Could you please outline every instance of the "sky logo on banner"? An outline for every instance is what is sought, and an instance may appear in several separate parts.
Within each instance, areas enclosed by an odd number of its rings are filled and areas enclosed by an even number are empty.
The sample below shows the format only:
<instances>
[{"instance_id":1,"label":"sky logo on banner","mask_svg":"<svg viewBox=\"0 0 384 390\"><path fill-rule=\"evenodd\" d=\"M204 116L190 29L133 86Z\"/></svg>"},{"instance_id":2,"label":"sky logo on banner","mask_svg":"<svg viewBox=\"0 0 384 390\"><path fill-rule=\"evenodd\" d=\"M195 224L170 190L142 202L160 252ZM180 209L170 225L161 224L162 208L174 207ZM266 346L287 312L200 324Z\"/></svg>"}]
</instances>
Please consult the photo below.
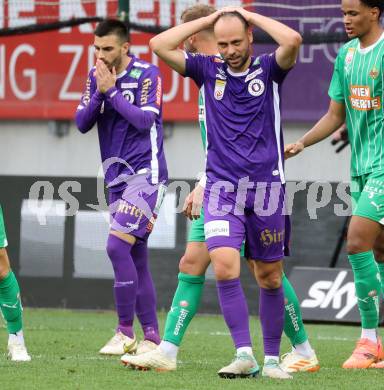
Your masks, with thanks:
<instances>
[{"instance_id":1,"label":"sky logo on banner","mask_svg":"<svg viewBox=\"0 0 384 390\"><path fill-rule=\"evenodd\" d=\"M338 311L335 317L336 319L341 320L357 305L357 299L355 295L355 287L353 282L343 283L349 271L343 270L338 273L334 281L328 280L319 280L312 284L308 291L309 298L302 301L301 306L303 308L319 308L324 309L331 308ZM345 297L346 302L343 302Z\"/></svg>"}]
</instances>

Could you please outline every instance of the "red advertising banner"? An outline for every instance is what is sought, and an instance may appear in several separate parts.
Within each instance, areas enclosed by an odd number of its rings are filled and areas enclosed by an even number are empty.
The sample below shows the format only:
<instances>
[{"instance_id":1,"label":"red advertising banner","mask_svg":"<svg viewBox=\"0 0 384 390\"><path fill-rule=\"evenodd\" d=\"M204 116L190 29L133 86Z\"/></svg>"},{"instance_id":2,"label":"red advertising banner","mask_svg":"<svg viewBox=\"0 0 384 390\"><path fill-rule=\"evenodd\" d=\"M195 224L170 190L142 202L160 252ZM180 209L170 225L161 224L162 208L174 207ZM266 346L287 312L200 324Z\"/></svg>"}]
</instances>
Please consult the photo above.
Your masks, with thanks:
<instances>
[{"instance_id":1,"label":"red advertising banner","mask_svg":"<svg viewBox=\"0 0 384 390\"><path fill-rule=\"evenodd\" d=\"M94 65L93 42L93 31L96 25L88 23L80 26L48 32L5 37L0 37L0 119L72 119L84 88L88 71ZM85 2L78 0L48 0L44 3L32 0L24 2L0 2L0 28L9 27L17 27L28 24L39 24L55 20L66 20L77 17L116 15L118 2L114 0L100 0ZM195 85L188 79L183 78L163 64L158 64L158 58L151 53L148 46L150 35L141 33L131 33L131 52L141 58L159 65L163 76L164 96L164 121L182 121L197 120L197 91ZM163 1L155 0L139 0L130 2L130 21L152 25L171 25L178 21L183 10L193 2L182 0ZM230 4L244 5L249 0L208 0L209 4L220 7Z\"/></svg>"},{"instance_id":2,"label":"red advertising banner","mask_svg":"<svg viewBox=\"0 0 384 390\"><path fill-rule=\"evenodd\" d=\"M72 119L84 88L88 71L94 65L93 32L95 25L85 24L81 26L48 32L6 37L0 37L0 119ZM293 121L315 121L327 110L329 102L327 91L332 73L333 62L340 44L322 44L301 46L298 57L297 64L284 83L283 92L283 119ZM330 34L334 31L343 31L343 26L339 3L334 0L280 0L276 2L258 2L257 8L258 12L282 21L302 33L321 31ZM132 32L131 37L131 53L143 59L158 65L163 76L164 96L164 121L195 121L197 117L197 91L193 82L180 76L164 64L158 62L158 58L149 51L148 43L151 35ZM189 0L135 0L130 2L130 21L150 25L171 25L180 19L180 14L190 2ZM0 28L20 26L27 24L44 22L47 14L42 15L41 4L49 4L51 0L41 2L30 0L23 2L4 2L0 1ZM117 12L110 7L118 3L114 0L91 0L87 3L80 0L52 0L56 7L56 18L62 19L76 16L113 15ZM249 0L206 0L207 3L220 7L229 3L248 5L251 9L256 2ZM255 54L274 51L277 46L254 45Z\"/></svg>"},{"instance_id":3,"label":"red advertising banner","mask_svg":"<svg viewBox=\"0 0 384 390\"><path fill-rule=\"evenodd\" d=\"M93 43L93 33L81 33L78 28L73 28L69 34L55 31L2 38L0 42L0 118L16 119L20 118L39 119L72 119L85 85L87 74L94 62ZM182 120L195 120L197 116L197 94L195 86L187 79L182 78L163 64L159 64L164 80L164 119L169 121ZM132 41L131 52L146 60L157 63L157 57L150 52L148 45L150 34L132 34Z\"/></svg>"}]
</instances>

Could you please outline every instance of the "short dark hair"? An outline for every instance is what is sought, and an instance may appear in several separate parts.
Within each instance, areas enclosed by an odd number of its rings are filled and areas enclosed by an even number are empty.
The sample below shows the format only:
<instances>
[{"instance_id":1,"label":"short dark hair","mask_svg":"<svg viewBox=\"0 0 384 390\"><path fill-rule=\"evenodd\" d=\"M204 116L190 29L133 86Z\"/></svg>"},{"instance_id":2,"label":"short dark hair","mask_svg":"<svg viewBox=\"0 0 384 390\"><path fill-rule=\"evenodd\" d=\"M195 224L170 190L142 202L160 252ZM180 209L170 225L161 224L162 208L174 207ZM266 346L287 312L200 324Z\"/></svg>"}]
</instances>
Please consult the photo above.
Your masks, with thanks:
<instances>
[{"instance_id":1,"label":"short dark hair","mask_svg":"<svg viewBox=\"0 0 384 390\"><path fill-rule=\"evenodd\" d=\"M108 35L115 35L119 38L121 42L125 42L129 41L129 36L127 27L122 21L114 19L107 19L100 22L97 26L94 32L94 35L101 37Z\"/></svg>"},{"instance_id":2,"label":"short dark hair","mask_svg":"<svg viewBox=\"0 0 384 390\"><path fill-rule=\"evenodd\" d=\"M243 16L243 15L236 11L232 11L234 12L225 12L223 13L216 19L215 24L216 24L218 20L224 17L234 17L239 19L244 26L244 29L247 30L250 26L246 19Z\"/></svg>"},{"instance_id":3,"label":"short dark hair","mask_svg":"<svg viewBox=\"0 0 384 390\"><path fill-rule=\"evenodd\" d=\"M379 18L381 17L383 12L384 12L384 1L382 0L361 0L359 1L368 7L373 8L378 8L379 10Z\"/></svg>"},{"instance_id":4,"label":"short dark hair","mask_svg":"<svg viewBox=\"0 0 384 390\"><path fill-rule=\"evenodd\" d=\"M216 12L216 9L212 6L204 4L197 4L186 9L182 12L181 16L181 20L185 23L204 17L208 16Z\"/></svg>"}]
</instances>

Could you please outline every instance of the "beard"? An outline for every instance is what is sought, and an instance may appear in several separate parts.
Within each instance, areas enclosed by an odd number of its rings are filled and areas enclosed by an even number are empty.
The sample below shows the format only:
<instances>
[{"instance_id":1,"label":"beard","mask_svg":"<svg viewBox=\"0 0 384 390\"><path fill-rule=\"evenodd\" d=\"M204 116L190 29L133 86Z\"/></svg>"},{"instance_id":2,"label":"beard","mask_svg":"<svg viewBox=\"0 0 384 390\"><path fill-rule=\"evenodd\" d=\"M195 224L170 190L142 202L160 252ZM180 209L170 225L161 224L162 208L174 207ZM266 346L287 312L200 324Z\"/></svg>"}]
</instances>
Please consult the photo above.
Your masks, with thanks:
<instances>
[{"instance_id":1,"label":"beard","mask_svg":"<svg viewBox=\"0 0 384 390\"><path fill-rule=\"evenodd\" d=\"M224 60L227 64L229 66L233 69L242 69L248 60L250 56L250 49L248 49L245 54L239 57L236 57L236 60L241 60L235 66L231 65L230 60L233 58L224 58Z\"/></svg>"},{"instance_id":2,"label":"beard","mask_svg":"<svg viewBox=\"0 0 384 390\"><path fill-rule=\"evenodd\" d=\"M112 71L113 67L115 67L115 69L118 69L120 66L122 62L122 60L121 56L119 56L117 57L109 63L108 62L104 62L110 71Z\"/></svg>"}]
</instances>

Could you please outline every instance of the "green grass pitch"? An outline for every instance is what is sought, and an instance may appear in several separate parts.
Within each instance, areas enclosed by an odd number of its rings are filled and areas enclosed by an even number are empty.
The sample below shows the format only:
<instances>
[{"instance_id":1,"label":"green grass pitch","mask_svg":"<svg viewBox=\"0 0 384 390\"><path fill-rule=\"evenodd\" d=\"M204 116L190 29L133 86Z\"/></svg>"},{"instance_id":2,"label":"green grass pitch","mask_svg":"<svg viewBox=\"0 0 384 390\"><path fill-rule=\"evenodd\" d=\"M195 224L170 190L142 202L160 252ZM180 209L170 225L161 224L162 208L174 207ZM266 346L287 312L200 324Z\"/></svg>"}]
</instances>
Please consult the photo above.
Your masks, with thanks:
<instances>
[{"instance_id":1,"label":"green grass pitch","mask_svg":"<svg viewBox=\"0 0 384 390\"><path fill-rule=\"evenodd\" d=\"M104 390L125 389L178 389L267 389L374 389L384 388L384 371L378 370L345 371L340 367L344 359L348 357L360 332L359 327L328 325L307 325L310 340L318 355L322 369L316 373L297 373L292 381L280 381L262 378L229 380L219 378L215 372L231 360L234 352L231 340L224 322L221 316L197 316L190 325L179 354L178 371L169 373L145 372L134 371L121 365L118 357L103 357L98 355L97 351L112 335L116 320L114 312L80 311L26 308L25 313L25 335L29 351L34 359L29 363L11 363L6 358L7 333L4 328L0 329L0 388L6 390L41 389L100 389ZM260 329L257 319L252 316L251 323L255 351L258 362L262 362L262 342ZM282 353L289 350L287 339L283 336ZM161 327L164 325L165 313L159 315Z\"/></svg>"}]
</instances>

